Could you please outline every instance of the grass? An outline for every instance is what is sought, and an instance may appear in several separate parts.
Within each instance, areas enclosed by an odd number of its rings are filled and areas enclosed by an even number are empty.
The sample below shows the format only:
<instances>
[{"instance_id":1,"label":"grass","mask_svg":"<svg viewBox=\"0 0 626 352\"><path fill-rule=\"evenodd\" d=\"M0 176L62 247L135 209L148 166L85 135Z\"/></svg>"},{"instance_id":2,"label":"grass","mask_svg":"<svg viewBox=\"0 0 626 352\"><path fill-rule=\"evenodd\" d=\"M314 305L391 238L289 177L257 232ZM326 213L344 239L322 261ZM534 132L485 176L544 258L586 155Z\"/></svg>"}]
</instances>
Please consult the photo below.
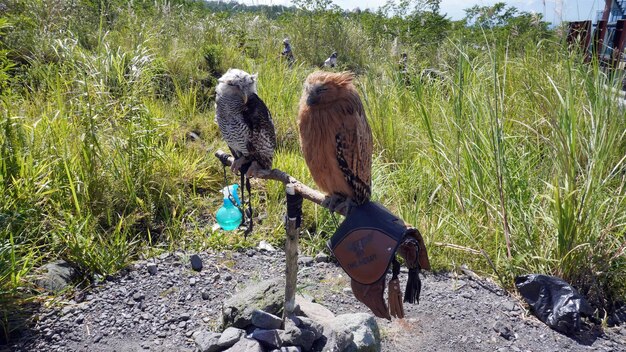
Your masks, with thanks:
<instances>
[{"instance_id":1,"label":"grass","mask_svg":"<svg viewBox=\"0 0 626 352\"><path fill-rule=\"evenodd\" d=\"M232 66L259 73L259 93L272 112L279 140L274 165L308 184L314 185L299 150L296 117L303 80L328 51L343 48L341 69L351 68L360 73L357 82L374 135L373 196L423 232L435 270L466 264L511 289L514 275L533 272L558 275L573 283L600 308L608 309L626 293L625 227L626 221L626 117L616 101L617 91L622 77L604 73L596 63L583 64L578 56L567 53L553 32L552 40L511 44L485 33L477 42L485 48L478 50L451 35L438 46L437 56L418 58L444 71L445 80L420 81L418 68L413 67L408 86L397 71L397 58L388 52L392 42L375 43L355 19L317 14L323 20L342 28L341 35L333 36L312 25L309 17L286 16L275 21L251 14L209 14L159 2L146 13L132 7L119 7L112 25L102 16L92 16L97 25L81 27L71 11L48 26L23 27L26 23L43 24L58 4L48 2L29 13L30 22L0 22L0 31L8 32L8 51L3 51L0 138L0 320L5 338L18 326L13 314L36 293L32 277L35 268L55 258L65 258L87 275L114 273L141 254L150 255L171 249L241 249L265 239L280 247L283 243L284 190L280 184L262 181L254 185L255 210L265 216L251 237L211 230L213 215L220 205L223 173L211 151L225 146L214 123L213 96L214 75ZM301 251L315 255L334 231L335 223L326 210L307 202ZM278 58L282 37L290 35L298 61L291 69ZM28 62L18 65L10 57L20 48ZM186 136L191 130L201 136L202 143L189 141Z\"/></svg>"}]
</instances>

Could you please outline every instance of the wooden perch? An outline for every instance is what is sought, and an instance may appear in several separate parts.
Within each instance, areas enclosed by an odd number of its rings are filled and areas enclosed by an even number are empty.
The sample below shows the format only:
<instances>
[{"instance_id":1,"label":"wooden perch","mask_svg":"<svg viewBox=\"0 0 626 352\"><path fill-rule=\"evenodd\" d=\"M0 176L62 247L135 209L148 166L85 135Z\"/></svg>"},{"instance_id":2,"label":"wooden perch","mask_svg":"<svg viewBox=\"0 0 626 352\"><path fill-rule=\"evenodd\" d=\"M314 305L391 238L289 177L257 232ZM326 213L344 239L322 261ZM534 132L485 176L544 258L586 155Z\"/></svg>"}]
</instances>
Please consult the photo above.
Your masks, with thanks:
<instances>
[{"instance_id":1,"label":"wooden perch","mask_svg":"<svg viewBox=\"0 0 626 352\"><path fill-rule=\"evenodd\" d=\"M285 223L286 233L286 242L285 246L286 262L286 266L285 275L286 279L285 288L285 298L283 310L283 318L285 321L295 315L295 295L297 287L298 259L298 253L299 229L295 218L287 218ZM320 192L313 189L305 185L285 172L278 169L270 170L256 170L254 177L261 179L274 180L281 182L285 185L285 190L288 195L300 194L303 198L322 206L326 196ZM216 150L215 155L224 166L231 166L235 159L233 157L221 150ZM344 216L342 211L336 211Z\"/></svg>"},{"instance_id":2,"label":"wooden perch","mask_svg":"<svg viewBox=\"0 0 626 352\"><path fill-rule=\"evenodd\" d=\"M324 207L323 202L327 197L322 193L307 186L285 172L278 169L274 169L270 170L258 170L255 175L255 178L281 181L285 186L292 185L294 190L304 198L317 204ZM230 166L234 160L232 156L219 149L214 154L221 162L224 166ZM343 211L334 210L342 215L345 215Z\"/></svg>"}]
</instances>

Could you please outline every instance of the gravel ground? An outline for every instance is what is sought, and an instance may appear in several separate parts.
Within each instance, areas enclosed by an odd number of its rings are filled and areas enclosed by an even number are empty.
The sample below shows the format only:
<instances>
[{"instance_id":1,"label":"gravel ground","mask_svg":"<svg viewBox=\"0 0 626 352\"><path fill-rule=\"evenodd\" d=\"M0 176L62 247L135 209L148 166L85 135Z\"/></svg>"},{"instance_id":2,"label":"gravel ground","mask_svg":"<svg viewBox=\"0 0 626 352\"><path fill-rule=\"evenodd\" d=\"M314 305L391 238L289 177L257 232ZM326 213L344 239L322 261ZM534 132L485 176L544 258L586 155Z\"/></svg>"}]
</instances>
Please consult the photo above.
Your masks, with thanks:
<instances>
[{"instance_id":1,"label":"gravel ground","mask_svg":"<svg viewBox=\"0 0 626 352\"><path fill-rule=\"evenodd\" d=\"M48 308L41 308L36 315L36 323L16 344L0 347L0 351L195 351L191 334L198 329L219 330L221 302L250 283L284 274L284 254L280 251L272 253L249 250L244 252L200 253L204 268L199 273L190 268L190 253L167 253L148 261L137 262L124 272L69 300L58 300ZM550 329L529 313L522 303L489 281L472 276L450 273L427 274L424 278L420 305L405 305L406 319L390 321L378 319L382 337L382 351L626 351L626 327L607 328L603 331L590 325L576 338L567 337ZM337 314L369 311L352 296L348 278L335 263L317 262L311 258L301 258L299 281L300 292L311 297ZM157 272L152 274L147 270L156 263Z\"/></svg>"}]
</instances>

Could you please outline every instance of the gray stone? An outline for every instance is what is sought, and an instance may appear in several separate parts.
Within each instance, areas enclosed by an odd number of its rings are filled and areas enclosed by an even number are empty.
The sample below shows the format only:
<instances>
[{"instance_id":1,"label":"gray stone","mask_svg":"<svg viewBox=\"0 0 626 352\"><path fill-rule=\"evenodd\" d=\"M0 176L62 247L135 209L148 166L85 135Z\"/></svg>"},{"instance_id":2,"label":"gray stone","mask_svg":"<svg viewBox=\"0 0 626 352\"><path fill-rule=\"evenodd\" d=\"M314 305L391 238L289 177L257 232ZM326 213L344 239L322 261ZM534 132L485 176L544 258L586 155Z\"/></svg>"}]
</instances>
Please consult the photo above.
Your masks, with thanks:
<instances>
[{"instance_id":1,"label":"gray stone","mask_svg":"<svg viewBox=\"0 0 626 352\"><path fill-rule=\"evenodd\" d=\"M141 300L145 299L145 295L141 293L138 292L133 295L133 300L138 301L143 301Z\"/></svg>"},{"instance_id":2,"label":"gray stone","mask_svg":"<svg viewBox=\"0 0 626 352\"><path fill-rule=\"evenodd\" d=\"M38 270L38 277L36 281L37 285L51 292L58 292L64 289L76 278L77 272L69 263L63 260L59 260L54 262L46 264Z\"/></svg>"},{"instance_id":3,"label":"gray stone","mask_svg":"<svg viewBox=\"0 0 626 352\"><path fill-rule=\"evenodd\" d=\"M300 295L296 295L296 303L299 309L295 310L297 315L307 317L319 323L323 323L325 321L334 319L335 315L328 309L320 304L314 303Z\"/></svg>"},{"instance_id":4,"label":"gray stone","mask_svg":"<svg viewBox=\"0 0 626 352\"><path fill-rule=\"evenodd\" d=\"M203 291L201 294L203 300L208 300L210 297L209 293L207 291Z\"/></svg>"},{"instance_id":5,"label":"gray stone","mask_svg":"<svg viewBox=\"0 0 626 352\"><path fill-rule=\"evenodd\" d=\"M257 247L257 249L260 251L275 252L276 250L273 246L266 241L265 240L261 240Z\"/></svg>"},{"instance_id":6,"label":"gray stone","mask_svg":"<svg viewBox=\"0 0 626 352\"><path fill-rule=\"evenodd\" d=\"M256 329L252 332L251 337L259 341L263 345L270 348L280 348L283 343L281 335L282 335L282 330L273 329L269 330L265 329Z\"/></svg>"},{"instance_id":7,"label":"gray stone","mask_svg":"<svg viewBox=\"0 0 626 352\"><path fill-rule=\"evenodd\" d=\"M305 266L311 266L314 262L314 258L308 256L298 257L298 264L301 264Z\"/></svg>"},{"instance_id":8,"label":"gray stone","mask_svg":"<svg viewBox=\"0 0 626 352\"><path fill-rule=\"evenodd\" d=\"M506 301L502 303L502 308L506 311L514 311L516 310L516 306L514 302L508 301Z\"/></svg>"},{"instance_id":9,"label":"gray stone","mask_svg":"<svg viewBox=\"0 0 626 352\"><path fill-rule=\"evenodd\" d=\"M279 329L282 324L282 319L279 317L261 310L253 310L251 320L252 324L259 328L266 329Z\"/></svg>"},{"instance_id":10,"label":"gray stone","mask_svg":"<svg viewBox=\"0 0 626 352\"><path fill-rule=\"evenodd\" d=\"M314 259L316 263L328 262L330 258L329 257L328 255L322 252L319 252L315 257Z\"/></svg>"},{"instance_id":11,"label":"gray stone","mask_svg":"<svg viewBox=\"0 0 626 352\"><path fill-rule=\"evenodd\" d=\"M147 265L147 270L149 274L153 276L157 274L158 271L157 266L155 263L150 263L148 264Z\"/></svg>"},{"instance_id":12,"label":"gray stone","mask_svg":"<svg viewBox=\"0 0 626 352\"><path fill-rule=\"evenodd\" d=\"M325 326L324 331L327 340L322 350L324 352L329 352L344 351L350 347L353 343L354 338L352 332L346 328L339 326L328 325L330 326ZM321 341L321 339L317 341Z\"/></svg>"},{"instance_id":13,"label":"gray stone","mask_svg":"<svg viewBox=\"0 0 626 352\"><path fill-rule=\"evenodd\" d=\"M203 352L214 352L219 351L223 348L218 344L221 334L202 330L197 330L192 336L196 344L198 351Z\"/></svg>"},{"instance_id":14,"label":"gray stone","mask_svg":"<svg viewBox=\"0 0 626 352\"><path fill-rule=\"evenodd\" d=\"M193 270L197 271L201 271L203 267L203 264L201 258L196 254L195 254L190 257L191 266Z\"/></svg>"},{"instance_id":15,"label":"gray stone","mask_svg":"<svg viewBox=\"0 0 626 352\"><path fill-rule=\"evenodd\" d=\"M230 327L222 332L221 336L218 341L218 345L223 348L227 348L232 346L240 340L245 334L244 330L232 327Z\"/></svg>"},{"instance_id":16,"label":"gray stone","mask_svg":"<svg viewBox=\"0 0 626 352\"><path fill-rule=\"evenodd\" d=\"M316 340L315 333L309 330L305 329L301 329L295 326L291 326L285 329L282 336L283 341L285 344L301 346L306 351L310 350L315 340Z\"/></svg>"},{"instance_id":17,"label":"gray stone","mask_svg":"<svg viewBox=\"0 0 626 352\"><path fill-rule=\"evenodd\" d=\"M277 316L282 308L284 297L284 281L279 277L274 279L263 281L255 285L247 287L224 302L222 313L222 324L223 328L231 326L241 328L245 328L252 323L252 314L256 309L264 311Z\"/></svg>"},{"instance_id":18,"label":"gray stone","mask_svg":"<svg viewBox=\"0 0 626 352\"><path fill-rule=\"evenodd\" d=\"M300 317L300 321L301 321L299 326L300 328L308 330L314 333L315 337L315 339L317 339L321 337L323 333L323 326L317 322L309 318L304 317Z\"/></svg>"},{"instance_id":19,"label":"gray stone","mask_svg":"<svg viewBox=\"0 0 626 352\"><path fill-rule=\"evenodd\" d=\"M228 349L227 349L222 352L264 352L264 350L259 342L253 339L242 338L234 345Z\"/></svg>"},{"instance_id":20,"label":"gray stone","mask_svg":"<svg viewBox=\"0 0 626 352\"><path fill-rule=\"evenodd\" d=\"M330 325L334 330L339 331L342 329L346 329L351 332L353 338L345 350L347 352L373 352L380 351L381 347L380 341L381 341L379 329L376 320L371 314L363 313L358 313L354 314L345 314L337 316L332 320Z\"/></svg>"},{"instance_id":21,"label":"gray stone","mask_svg":"<svg viewBox=\"0 0 626 352\"><path fill-rule=\"evenodd\" d=\"M286 347L282 347L280 350L280 352L300 352L303 350L298 346L288 346Z\"/></svg>"},{"instance_id":22,"label":"gray stone","mask_svg":"<svg viewBox=\"0 0 626 352\"><path fill-rule=\"evenodd\" d=\"M493 328L500 336L510 341L513 337L513 335L510 328L502 322L498 321L494 324Z\"/></svg>"}]
</instances>

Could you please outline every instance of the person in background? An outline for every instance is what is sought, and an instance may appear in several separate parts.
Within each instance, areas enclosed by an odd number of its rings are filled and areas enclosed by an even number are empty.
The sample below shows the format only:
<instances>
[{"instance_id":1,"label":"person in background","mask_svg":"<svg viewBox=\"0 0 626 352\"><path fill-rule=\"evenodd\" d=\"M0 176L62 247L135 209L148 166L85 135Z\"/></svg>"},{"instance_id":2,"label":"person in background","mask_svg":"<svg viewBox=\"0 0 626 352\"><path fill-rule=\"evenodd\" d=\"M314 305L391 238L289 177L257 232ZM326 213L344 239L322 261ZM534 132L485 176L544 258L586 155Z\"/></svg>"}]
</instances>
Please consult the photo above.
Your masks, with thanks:
<instances>
[{"instance_id":1,"label":"person in background","mask_svg":"<svg viewBox=\"0 0 626 352\"><path fill-rule=\"evenodd\" d=\"M285 38L283 41L284 48L282 52L281 51L281 55L287 59L290 68L292 66L295 60L290 43L289 38Z\"/></svg>"}]
</instances>

